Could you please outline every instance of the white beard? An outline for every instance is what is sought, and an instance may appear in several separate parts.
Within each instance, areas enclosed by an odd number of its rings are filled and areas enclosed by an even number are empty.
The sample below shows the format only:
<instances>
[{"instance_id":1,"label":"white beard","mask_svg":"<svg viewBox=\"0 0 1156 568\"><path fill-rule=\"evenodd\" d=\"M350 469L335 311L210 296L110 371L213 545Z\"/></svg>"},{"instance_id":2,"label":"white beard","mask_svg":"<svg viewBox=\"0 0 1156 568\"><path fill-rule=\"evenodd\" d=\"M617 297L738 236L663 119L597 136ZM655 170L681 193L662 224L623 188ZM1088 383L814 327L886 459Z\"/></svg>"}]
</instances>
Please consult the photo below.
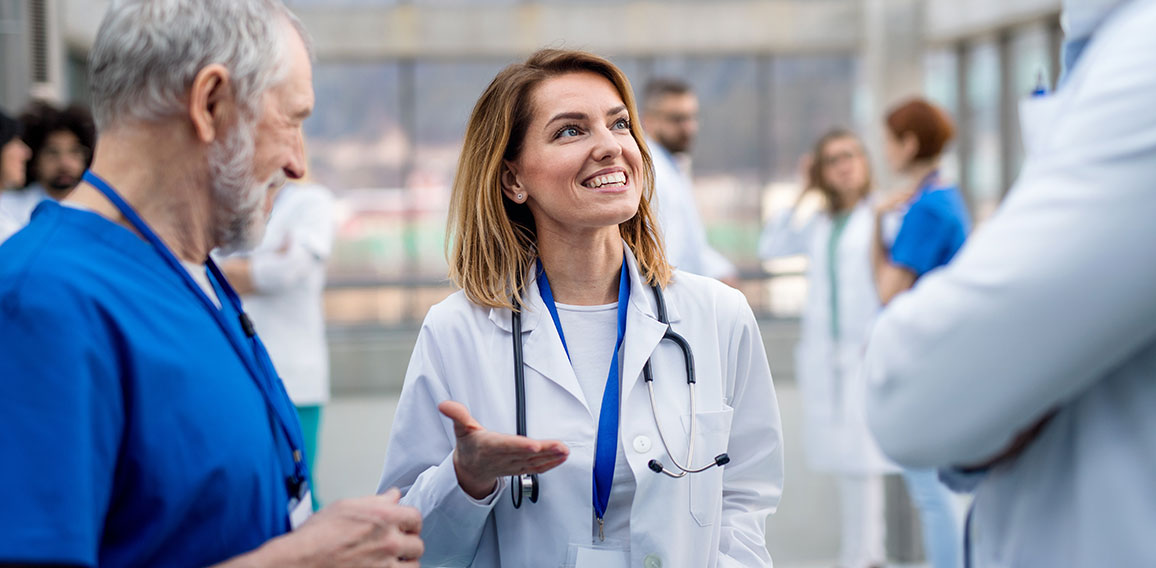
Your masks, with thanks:
<instances>
[{"instance_id":1,"label":"white beard","mask_svg":"<svg viewBox=\"0 0 1156 568\"><path fill-rule=\"evenodd\" d=\"M244 121L210 147L209 162L214 205L214 239L222 254L253 249L259 244L263 236L266 222L265 205L269 189L286 183L285 174L279 171L263 181L256 180L253 170L253 159L255 151L255 122Z\"/></svg>"}]
</instances>

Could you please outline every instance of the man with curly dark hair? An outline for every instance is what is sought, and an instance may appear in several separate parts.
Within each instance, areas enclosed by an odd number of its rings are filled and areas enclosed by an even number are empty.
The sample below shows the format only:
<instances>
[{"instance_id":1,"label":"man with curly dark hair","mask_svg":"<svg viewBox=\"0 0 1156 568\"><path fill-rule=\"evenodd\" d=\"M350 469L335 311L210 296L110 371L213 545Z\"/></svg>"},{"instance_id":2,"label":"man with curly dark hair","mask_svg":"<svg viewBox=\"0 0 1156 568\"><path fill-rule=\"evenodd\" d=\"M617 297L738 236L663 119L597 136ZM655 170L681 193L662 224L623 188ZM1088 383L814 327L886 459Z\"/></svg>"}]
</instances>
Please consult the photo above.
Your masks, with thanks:
<instances>
[{"instance_id":1,"label":"man with curly dark hair","mask_svg":"<svg viewBox=\"0 0 1156 568\"><path fill-rule=\"evenodd\" d=\"M90 163L95 139L95 130L91 114L87 107L75 104L64 108L59 108L45 101L35 101L25 110L20 119L24 127L23 139L32 151L32 157L27 166L27 179L30 185L38 185L51 197L57 200L63 199L79 182L81 176Z\"/></svg>"},{"instance_id":2,"label":"man with curly dark hair","mask_svg":"<svg viewBox=\"0 0 1156 568\"><path fill-rule=\"evenodd\" d=\"M31 152L31 158L27 160L23 178L27 186L22 189L11 189L0 194L0 241L29 223L33 211L41 201L50 198L58 201L66 197L79 182L92 157L91 149L95 141L95 129L90 111L84 106L76 105L60 108L46 101L33 101L20 116L19 121L23 127L21 138Z\"/></svg>"}]
</instances>

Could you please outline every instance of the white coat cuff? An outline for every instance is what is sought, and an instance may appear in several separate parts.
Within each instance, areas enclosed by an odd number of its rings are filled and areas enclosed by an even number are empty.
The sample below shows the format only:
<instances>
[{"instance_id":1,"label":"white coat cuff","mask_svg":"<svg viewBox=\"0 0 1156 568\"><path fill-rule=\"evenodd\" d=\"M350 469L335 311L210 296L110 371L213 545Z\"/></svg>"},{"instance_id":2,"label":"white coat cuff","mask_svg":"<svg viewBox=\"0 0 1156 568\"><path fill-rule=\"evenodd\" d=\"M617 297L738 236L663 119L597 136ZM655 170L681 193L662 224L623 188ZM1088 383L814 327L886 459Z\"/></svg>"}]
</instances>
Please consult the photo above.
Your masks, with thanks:
<instances>
[{"instance_id":1,"label":"white coat cuff","mask_svg":"<svg viewBox=\"0 0 1156 568\"><path fill-rule=\"evenodd\" d=\"M496 497L503 491L506 482L504 478L499 478L493 491L488 495L479 500L472 497L463 490L458 481L453 461L453 452L451 452L436 469L430 486L437 487L453 486L442 502L445 512L450 515L463 515L462 520L474 516L486 517L496 502Z\"/></svg>"}]
</instances>

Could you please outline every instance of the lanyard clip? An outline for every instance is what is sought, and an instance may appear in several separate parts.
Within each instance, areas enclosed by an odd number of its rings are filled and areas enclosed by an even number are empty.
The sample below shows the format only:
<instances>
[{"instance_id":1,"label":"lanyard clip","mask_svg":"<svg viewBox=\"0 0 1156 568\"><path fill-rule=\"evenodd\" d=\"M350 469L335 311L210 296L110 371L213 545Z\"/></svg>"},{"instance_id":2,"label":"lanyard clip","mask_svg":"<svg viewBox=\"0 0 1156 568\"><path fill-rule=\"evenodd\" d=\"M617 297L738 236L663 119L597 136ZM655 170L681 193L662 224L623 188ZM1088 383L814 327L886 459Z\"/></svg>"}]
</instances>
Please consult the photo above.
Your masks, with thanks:
<instances>
[{"instance_id":1,"label":"lanyard clip","mask_svg":"<svg viewBox=\"0 0 1156 568\"><path fill-rule=\"evenodd\" d=\"M256 330L251 320L245 312L241 312L238 317L241 326L247 338L253 338L256 334Z\"/></svg>"}]
</instances>

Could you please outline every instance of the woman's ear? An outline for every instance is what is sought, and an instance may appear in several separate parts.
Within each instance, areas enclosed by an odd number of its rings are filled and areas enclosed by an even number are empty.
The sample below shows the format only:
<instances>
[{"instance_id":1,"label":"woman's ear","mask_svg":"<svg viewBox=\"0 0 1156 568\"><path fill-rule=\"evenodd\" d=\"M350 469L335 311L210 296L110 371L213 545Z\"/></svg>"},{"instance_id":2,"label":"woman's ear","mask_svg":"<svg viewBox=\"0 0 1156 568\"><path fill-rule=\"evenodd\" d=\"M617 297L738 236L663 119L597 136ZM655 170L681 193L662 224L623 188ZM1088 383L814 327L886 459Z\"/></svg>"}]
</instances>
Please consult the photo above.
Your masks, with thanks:
<instances>
[{"instance_id":1,"label":"woman's ear","mask_svg":"<svg viewBox=\"0 0 1156 568\"><path fill-rule=\"evenodd\" d=\"M920 150L920 144L918 138L914 132L905 132L900 141L904 156L908 164L916 160Z\"/></svg>"},{"instance_id":2,"label":"woman's ear","mask_svg":"<svg viewBox=\"0 0 1156 568\"><path fill-rule=\"evenodd\" d=\"M518 204L525 203L528 194L518 178L514 164L507 160L503 162L501 176L501 180L504 196Z\"/></svg>"}]
</instances>

